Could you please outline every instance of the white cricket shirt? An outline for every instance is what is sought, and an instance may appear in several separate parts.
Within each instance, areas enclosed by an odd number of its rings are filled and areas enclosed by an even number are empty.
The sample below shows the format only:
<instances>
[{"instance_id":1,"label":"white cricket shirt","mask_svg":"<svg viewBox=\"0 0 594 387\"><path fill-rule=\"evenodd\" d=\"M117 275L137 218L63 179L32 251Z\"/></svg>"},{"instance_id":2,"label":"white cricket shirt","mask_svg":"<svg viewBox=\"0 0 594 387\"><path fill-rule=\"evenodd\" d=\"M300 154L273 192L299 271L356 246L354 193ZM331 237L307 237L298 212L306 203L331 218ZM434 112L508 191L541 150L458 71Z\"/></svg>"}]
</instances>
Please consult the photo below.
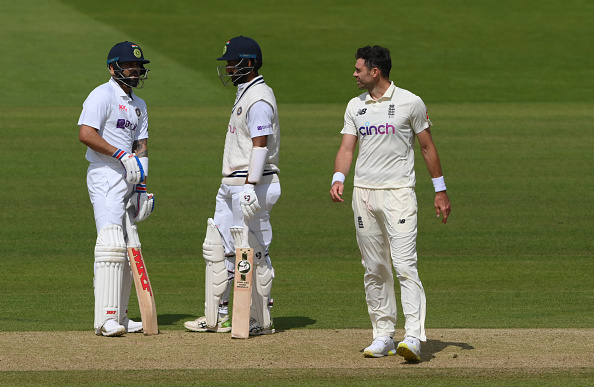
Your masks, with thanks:
<instances>
[{"instance_id":1,"label":"white cricket shirt","mask_svg":"<svg viewBox=\"0 0 594 387\"><path fill-rule=\"evenodd\" d=\"M226 137L223 159L223 183L231 185L243 185L248 172L253 146L252 137L267 136L267 143L268 153L261 183L268 183L279 180L277 175L280 171L278 167L280 146L280 127L275 96L271 88L265 84L263 76L259 76L249 83L241 84L238 88L235 102L231 114Z\"/></svg>"},{"instance_id":2,"label":"white cricket shirt","mask_svg":"<svg viewBox=\"0 0 594 387\"><path fill-rule=\"evenodd\" d=\"M116 81L112 79L94 89L89 95L83 104L83 109L78 122L79 126L83 124L97 129L99 134L110 144L131 154L133 142L140 139L148 138L148 125L147 108L144 100L137 96L132 92L130 96L122 89ZM90 162L119 163L117 159L97 152L87 147L86 159Z\"/></svg>"},{"instance_id":3,"label":"white cricket shirt","mask_svg":"<svg viewBox=\"0 0 594 387\"><path fill-rule=\"evenodd\" d=\"M347 106L344 118L344 126L341 133L358 136L359 150L355 168L354 186L363 188L376 189L391 189L415 186L414 157L414 135L423 131L431 126L426 107L421 98L406 90L396 87L392 81L390 86L383 96L376 101L372 99L367 92L350 100Z\"/></svg>"}]
</instances>

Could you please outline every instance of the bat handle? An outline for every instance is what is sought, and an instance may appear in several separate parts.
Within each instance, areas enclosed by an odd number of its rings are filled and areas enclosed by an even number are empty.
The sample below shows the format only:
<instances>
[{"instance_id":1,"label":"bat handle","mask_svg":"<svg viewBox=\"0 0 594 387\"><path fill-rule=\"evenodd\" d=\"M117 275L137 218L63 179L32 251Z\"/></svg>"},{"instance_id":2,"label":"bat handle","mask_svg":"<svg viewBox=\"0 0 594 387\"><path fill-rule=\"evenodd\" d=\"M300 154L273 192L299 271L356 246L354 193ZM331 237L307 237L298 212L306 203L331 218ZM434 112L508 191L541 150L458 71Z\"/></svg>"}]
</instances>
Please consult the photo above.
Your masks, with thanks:
<instances>
[{"instance_id":1,"label":"bat handle","mask_svg":"<svg viewBox=\"0 0 594 387\"><path fill-rule=\"evenodd\" d=\"M249 244L248 237L249 233L248 222L244 216L244 221L242 233L242 246L246 248L249 248Z\"/></svg>"}]
</instances>

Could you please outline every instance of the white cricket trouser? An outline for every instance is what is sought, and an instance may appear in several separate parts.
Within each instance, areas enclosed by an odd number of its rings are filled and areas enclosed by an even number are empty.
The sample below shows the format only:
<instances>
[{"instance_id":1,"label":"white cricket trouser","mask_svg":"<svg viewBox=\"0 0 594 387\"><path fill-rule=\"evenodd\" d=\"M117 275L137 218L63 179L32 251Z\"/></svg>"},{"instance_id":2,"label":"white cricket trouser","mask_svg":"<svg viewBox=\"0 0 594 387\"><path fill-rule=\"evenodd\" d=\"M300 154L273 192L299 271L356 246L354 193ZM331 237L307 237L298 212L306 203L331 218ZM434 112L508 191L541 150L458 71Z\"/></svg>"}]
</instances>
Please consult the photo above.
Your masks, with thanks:
<instances>
[{"instance_id":1,"label":"white cricket trouser","mask_svg":"<svg viewBox=\"0 0 594 387\"><path fill-rule=\"evenodd\" d=\"M234 255L235 249L232 236L230 230L231 227L243 227L244 217L241 209L239 196L243 191L243 186L230 185L222 184L217 194L214 221L222 235L223 243L226 255ZM280 197L281 192L280 183L276 183L255 185L255 192L261 208L249 222L248 225L250 231L254 233L258 241L264 247L266 254L272 240L272 228L270 222L270 213L274 205Z\"/></svg>"},{"instance_id":2,"label":"white cricket trouser","mask_svg":"<svg viewBox=\"0 0 594 387\"><path fill-rule=\"evenodd\" d=\"M126 182L124 178L124 168L118 163L92 163L89 167L87 173L87 186L91 202L93 206L97 232L98 234L106 225L111 224L119 225L125 228L123 220L126 204L133 191L134 186Z\"/></svg>"},{"instance_id":3,"label":"white cricket trouser","mask_svg":"<svg viewBox=\"0 0 594 387\"><path fill-rule=\"evenodd\" d=\"M243 192L243 185L233 185L221 184L221 185L216 197L216 206L214 220L220 231L225 251L225 261L230 281L233 277L235 268L235 250L233 238L230 231L230 227L243 227L244 221L244 216L241 208L239 195ZM257 184L254 189L261 208L248 222L249 229L256 237L259 243L264 249L267 264L273 269L268 252L269 247L272 241L272 228L270 222L270 213L274 205L280 197L281 191L280 182L268 184ZM231 290L231 283L229 283L225 292L221 299L221 305L219 309L219 314L228 314L228 303Z\"/></svg>"},{"instance_id":4,"label":"white cricket trouser","mask_svg":"<svg viewBox=\"0 0 594 387\"><path fill-rule=\"evenodd\" d=\"M374 338L387 335L394 338L397 312L392 266L400 283L402 309L405 317L405 336L411 336L426 342L424 325L426 309L426 300L424 290L417 271L416 237L417 233L417 203L414 188L388 189L374 190L354 187L352 203L358 244L362 255L362 264L365 269L364 282L368 311L372 324Z\"/></svg>"}]
</instances>

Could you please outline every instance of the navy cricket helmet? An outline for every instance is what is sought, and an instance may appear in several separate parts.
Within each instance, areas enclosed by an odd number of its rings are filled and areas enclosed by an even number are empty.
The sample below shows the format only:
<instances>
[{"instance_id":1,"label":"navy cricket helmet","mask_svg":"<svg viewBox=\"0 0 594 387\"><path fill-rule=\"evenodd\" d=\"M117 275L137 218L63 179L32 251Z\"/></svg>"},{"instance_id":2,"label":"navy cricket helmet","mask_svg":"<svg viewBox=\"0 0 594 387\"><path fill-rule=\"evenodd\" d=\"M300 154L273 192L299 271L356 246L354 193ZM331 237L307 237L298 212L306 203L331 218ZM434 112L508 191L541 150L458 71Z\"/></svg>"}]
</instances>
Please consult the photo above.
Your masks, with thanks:
<instances>
[{"instance_id":1,"label":"navy cricket helmet","mask_svg":"<svg viewBox=\"0 0 594 387\"><path fill-rule=\"evenodd\" d=\"M258 71L262 65L262 52L260 46L254 39L243 36L238 36L227 41L224 47L222 56L216 59L222 61L240 61L234 68L234 73L230 74L226 73L227 66L218 66L218 73L224 85L228 85L231 78L235 85L242 83L243 78L253 70ZM247 65L251 59L251 66ZM230 79L224 80L225 77Z\"/></svg>"},{"instance_id":2,"label":"navy cricket helmet","mask_svg":"<svg viewBox=\"0 0 594 387\"><path fill-rule=\"evenodd\" d=\"M114 73L113 77L116 81L120 82L129 87L140 88L144 87L144 82L148 77L148 69L144 68L144 64L150 63L150 61L145 59L142 50L137 44L127 41L118 43L111 48L107 58L107 67L113 66ZM135 68L128 69L130 73L127 77L123 74L124 70L121 65L121 63L135 62L140 63L140 68L135 69Z\"/></svg>"},{"instance_id":3,"label":"navy cricket helmet","mask_svg":"<svg viewBox=\"0 0 594 387\"><path fill-rule=\"evenodd\" d=\"M108 55L107 60L108 65L115 62L121 63L130 62L150 63L149 60L144 59L143 53L141 49L137 44L127 41L118 43L112 47Z\"/></svg>"}]
</instances>

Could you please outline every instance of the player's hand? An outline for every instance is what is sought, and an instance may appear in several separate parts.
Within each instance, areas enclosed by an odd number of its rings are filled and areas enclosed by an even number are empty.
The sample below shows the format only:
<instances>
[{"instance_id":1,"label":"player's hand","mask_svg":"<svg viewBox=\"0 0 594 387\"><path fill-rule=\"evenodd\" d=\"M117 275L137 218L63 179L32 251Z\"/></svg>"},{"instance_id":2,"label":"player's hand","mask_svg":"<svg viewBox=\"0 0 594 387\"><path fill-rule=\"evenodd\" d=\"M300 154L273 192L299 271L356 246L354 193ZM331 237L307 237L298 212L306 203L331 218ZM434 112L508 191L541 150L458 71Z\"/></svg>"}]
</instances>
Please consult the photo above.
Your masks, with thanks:
<instances>
[{"instance_id":1,"label":"player's hand","mask_svg":"<svg viewBox=\"0 0 594 387\"><path fill-rule=\"evenodd\" d=\"M254 190L253 186L249 185L245 185L243 191L240 195L240 203L242 211L246 219L247 220L251 219L261 208Z\"/></svg>"},{"instance_id":2,"label":"player's hand","mask_svg":"<svg viewBox=\"0 0 594 387\"><path fill-rule=\"evenodd\" d=\"M436 193L434 204L436 212L436 216L439 218L441 213L443 214L442 223L446 224L448 218L451 211L451 205L446 191L441 191Z\"/></svg>"},{"instance_id":3,"label":"player's hand","mask_svg":"<svg viewBox=\"0 0 594 387\"><path fill-rule=\"evenodd\" d=\"M335 202L344 202L344 199L341 197L343 193L344 188L344 184L339 181L335 181L331 188L330 193L331 199Z\"/></svg>"},{"instance_id":4,"label":"player's hand","mask_svg":"<svg viewBox=\"0 0 594 387\"><path fill-rule=\"evenodd\" d=\"M125 180L132 184L137 184L145 180L145 176L144 171L142 165L139 160L134 153L130 154L120 149L118 149L112 156L120 161L125 171Z\"/></svg>"},{"instance_id":5,"label":"player's hand","mask_svg":"<svg viewBox=\"0 0 594 387\"><path fill-rule=\"evenodd\" d=\"M133 196L129 199L128 207L134 207L133 216L133 222L139 222L145 220L153 212L155 199L153 193L147 193L146 184L137 184Z\"/></svg>"}]
</instances>

